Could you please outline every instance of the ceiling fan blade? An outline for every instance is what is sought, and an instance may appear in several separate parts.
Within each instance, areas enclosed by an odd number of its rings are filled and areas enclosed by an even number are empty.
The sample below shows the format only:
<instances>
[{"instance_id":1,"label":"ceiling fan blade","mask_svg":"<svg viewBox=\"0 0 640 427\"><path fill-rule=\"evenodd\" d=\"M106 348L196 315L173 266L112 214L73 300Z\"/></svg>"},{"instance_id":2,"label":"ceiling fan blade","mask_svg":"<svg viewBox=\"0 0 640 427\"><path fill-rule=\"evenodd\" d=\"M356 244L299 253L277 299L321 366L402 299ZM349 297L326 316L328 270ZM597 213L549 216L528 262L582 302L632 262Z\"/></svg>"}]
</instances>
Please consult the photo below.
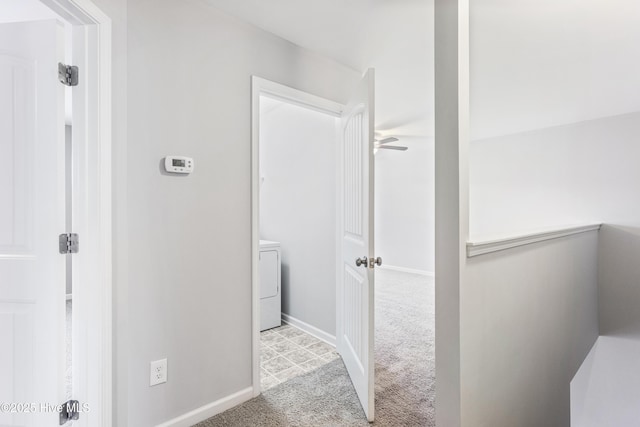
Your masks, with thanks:
<instances>
[{"instance_id":1,"label":"ceiling fan blade","mask_svg":"<svg viewBox=\"0 0 640 427\"><path fill-rule=\"evenodd\" d=\"M377 141L378 144L385 144L393 142L399 141L399 139L395 137L388 137Z\"/></svg>"},{"instance_id":2,"label":"ceiling fan blade","mask_svg":"<svg viewBox=\"0 0 640 427\"><path fill-rule=\"evenodd\" d=\"M382 146L378 145L374 148L381 149L389 149L393 150L404 151L408 150L408 147L400 146Z\"/></svg>"}]
</instances>

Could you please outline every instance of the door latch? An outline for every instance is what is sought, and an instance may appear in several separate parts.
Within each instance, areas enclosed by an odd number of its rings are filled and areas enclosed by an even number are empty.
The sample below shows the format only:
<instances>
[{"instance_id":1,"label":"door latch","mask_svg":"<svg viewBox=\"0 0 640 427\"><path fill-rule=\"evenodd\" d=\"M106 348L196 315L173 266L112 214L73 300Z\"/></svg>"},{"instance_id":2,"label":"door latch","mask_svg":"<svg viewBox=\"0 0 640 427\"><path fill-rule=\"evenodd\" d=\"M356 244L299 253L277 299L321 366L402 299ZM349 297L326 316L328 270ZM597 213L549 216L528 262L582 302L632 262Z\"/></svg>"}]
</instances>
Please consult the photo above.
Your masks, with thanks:
<instances>
[{"instance_id":1,"label":"door latch","mask_svg":"<svg viewBox=\"0 0 640 427\"><path fill-rule=\"evenodd\" d=\"M359 258L358 257L355 261L356 266L358 266L359 267L364 265L365 269L368 265L368 259L365 255L365 257Z\"/></svg>"},{"instance_id":2,"label":"door latch","mask_svg":"<svg viewBox=\"0 0 640 427\"><path fill-rule=\"evenodd\" d=\"M375 268L375 265L381 266L382 265L382 261L381 257L373 258L373 257L369 259L369 268L371 268L371 269ZM365 265L366 267L366 264Z\"/></svg>"}]
</instances>

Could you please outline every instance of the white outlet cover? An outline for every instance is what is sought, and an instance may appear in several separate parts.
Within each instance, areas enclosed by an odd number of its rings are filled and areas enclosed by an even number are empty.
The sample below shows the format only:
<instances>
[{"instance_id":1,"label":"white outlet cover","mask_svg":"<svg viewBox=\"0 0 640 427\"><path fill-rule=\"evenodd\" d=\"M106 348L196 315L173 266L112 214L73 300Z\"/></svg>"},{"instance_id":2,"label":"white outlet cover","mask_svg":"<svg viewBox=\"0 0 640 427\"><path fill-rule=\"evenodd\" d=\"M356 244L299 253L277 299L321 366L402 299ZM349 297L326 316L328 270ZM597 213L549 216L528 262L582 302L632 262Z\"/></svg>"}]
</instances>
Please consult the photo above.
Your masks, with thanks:
<instances>
[{"instance_id":1,"label":"white outlet cover","mask_svg":"<svg viewBox=\"0 0 640 427\"><path fill-rule=\"evenodd\" d=\"M163 383L167 383L167 359L158 360L150 362L150 386L154 386Z\"/></svg>"}]
</instances>

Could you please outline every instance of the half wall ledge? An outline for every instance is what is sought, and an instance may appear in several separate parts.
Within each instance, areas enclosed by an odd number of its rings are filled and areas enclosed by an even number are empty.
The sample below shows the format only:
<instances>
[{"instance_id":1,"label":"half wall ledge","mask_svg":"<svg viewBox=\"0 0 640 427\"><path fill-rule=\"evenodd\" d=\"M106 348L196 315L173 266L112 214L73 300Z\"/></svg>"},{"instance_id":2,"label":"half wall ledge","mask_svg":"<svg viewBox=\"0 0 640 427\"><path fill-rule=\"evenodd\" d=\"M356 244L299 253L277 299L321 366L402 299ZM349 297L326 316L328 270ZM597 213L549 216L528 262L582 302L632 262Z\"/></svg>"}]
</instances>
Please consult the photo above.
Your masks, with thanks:
<instances>
[{"instance_id":1,"label":"half wall ledge","mask_svg":"<svg viewBox=\"0 0 640 427\"><path fill-rule=\"evenodd\" d=\"M557 227L524 234L516 234L488 239L473 239L467 242L466 246L467 254L467 258L478 256L522 246L540 242L592 231L598 231L602 224L597 222L596 224L588 224Z\"/></svg>"}]
</instances>

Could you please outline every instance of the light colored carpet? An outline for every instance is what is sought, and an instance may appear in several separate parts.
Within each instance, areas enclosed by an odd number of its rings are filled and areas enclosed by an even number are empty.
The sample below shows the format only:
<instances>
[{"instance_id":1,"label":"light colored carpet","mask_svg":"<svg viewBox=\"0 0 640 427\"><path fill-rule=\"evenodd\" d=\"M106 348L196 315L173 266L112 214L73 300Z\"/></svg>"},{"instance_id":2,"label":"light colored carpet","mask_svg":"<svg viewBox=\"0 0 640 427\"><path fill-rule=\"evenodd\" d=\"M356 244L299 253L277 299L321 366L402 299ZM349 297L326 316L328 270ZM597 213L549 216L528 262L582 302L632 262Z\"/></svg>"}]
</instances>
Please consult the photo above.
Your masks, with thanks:
<instances>
[{"instance_id":1,"label":"light colored carpet","mask_svg":"<svg viewBox=\"0 0 640 427\"><path fill-rule=\"evenodd\" d=\"M375 399L376 405L376 420L372 425L402 427L435 426L434 304L434 290L433 279L411 274L395 272L381 269L376 271L376 340L375 351L376 373ZM258 397L198 424L197 427L300 426L369 426L342 362L338 359L314 371L288 381L268 390Z\"/></svg>"}]
</instances>

